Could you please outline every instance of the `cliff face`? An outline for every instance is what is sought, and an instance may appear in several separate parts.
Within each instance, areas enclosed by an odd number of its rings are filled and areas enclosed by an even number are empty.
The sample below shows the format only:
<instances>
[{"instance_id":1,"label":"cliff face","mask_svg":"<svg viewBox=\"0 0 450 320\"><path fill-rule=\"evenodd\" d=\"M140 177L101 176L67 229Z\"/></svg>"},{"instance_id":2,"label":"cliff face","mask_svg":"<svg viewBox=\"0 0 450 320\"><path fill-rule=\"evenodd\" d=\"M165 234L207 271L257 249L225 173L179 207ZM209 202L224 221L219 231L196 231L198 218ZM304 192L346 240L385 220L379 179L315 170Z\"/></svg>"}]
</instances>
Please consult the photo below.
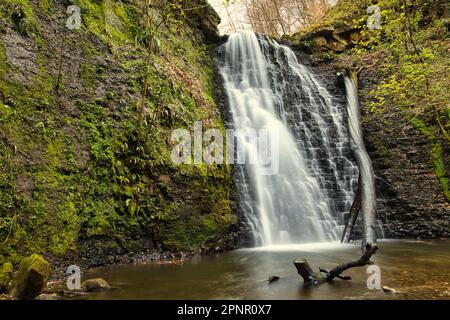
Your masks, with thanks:
<instances>
[{"instance_id":1,"label":"cliff face","mask_svg":"<svg viewBox=\"0 0 450 320\"><path fill-rule=\"evenodd\" d=\"M380 75L373 71L367 70L360 74L362 97L363 123L366 145L373 162L376 175L380 178L377 182L377 190L379 199L378 214L384 225L385 236L389 238L412 238L423 239L445 237L450 237L450 203L445 197L436 172L437 163L442 163L447 178L450 165L450 150L446 144L442 144L428 133L423 131L423 124L414 123L403 111L393 105L382 112L375 112L369 107L369 103L372 98L368 93L374 88L379 80Z\"/></svg>"},{"instance_id":2,"label":"cliff face","mask_svg":"<svg viewBox=\"0 0 450 320\"><path fill-rule=\"evenodd\" d=\"M369 30L366 25L368 17L367 8L372 2L364 0L352 1L340 0L336 6L329 12L322 25L311 28L288 39L289 43L308 55L313 64L323 70L341 72L347 69L360 70L360 89L363 125L367 149L372 159L377 176L378 216L384 222L385 236L389 238L437 238L450 236L450 202L449 183L450 153L448 137L450 118L448 111L448 75L441 71L448 67L448 33L449 29L448 8L440 1L409 1L406 9L399 0L377 1L381 11L381 26L379 30Z\"/></svg>"},{"instance_id":3,"label":"cliff face","mask_svg":"<svg viewBox=\"0 0 450 320\"><path fill-rule=\"evenodd\" d=\"M212 97L213 68L205 41L215 39L218 16L204 1L190 1L177 8L164 1L159 6L146 10L140 1L61 1L5 0L0 3L0 244L0 260L16 260L35 251L57 260L83 261L87 266L134 259L133 253L145 251L165 252L223 250L235 245L234 231L236 220L230 195L232 183L228 166L207 166L175 165L171 160L171 151L174 144L170 137L173 130L180 128L192 129L195 121L203 121L203 128L223 128L219 110ZM73 30L66 28L68 6L73 4L81 8L81 28ZM146 24L146 14L151 14L153 25ZM151 30L155 31L155 37L148 36Z\"/></svg>"}]
</instances>

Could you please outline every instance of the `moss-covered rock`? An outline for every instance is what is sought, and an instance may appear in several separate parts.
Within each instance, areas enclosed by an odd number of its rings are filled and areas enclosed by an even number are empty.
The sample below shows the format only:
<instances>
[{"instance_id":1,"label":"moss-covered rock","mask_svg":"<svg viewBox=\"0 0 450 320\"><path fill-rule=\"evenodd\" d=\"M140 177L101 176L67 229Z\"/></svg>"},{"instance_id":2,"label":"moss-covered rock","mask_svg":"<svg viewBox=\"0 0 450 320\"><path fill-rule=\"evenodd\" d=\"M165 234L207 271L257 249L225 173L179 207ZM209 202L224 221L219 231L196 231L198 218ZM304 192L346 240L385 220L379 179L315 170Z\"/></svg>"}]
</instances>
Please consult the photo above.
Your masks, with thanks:
<instances>
[{"instance_id":1,"label":"moss-covered rock","mask_svg":"<svg viewBox=\"0 0 450 320\"><path fill-rule=\"evenodd\" d=\"M0 269L0 294L1 294L7 291L9 287L9 285L13 275L13 265L10 263L4 263L2 269Z\"/></svg>"},{"instance_id":2,"label":"moss-covered rock","mask_svg":"<svg viewBox=\"0 0 450 320\"><path fill-rule=\"evenodd\" d=\"M40 294L47 283L47 281L51 274L51 268L49 263L41 256L37 254L32 255L23 259L20 264L17 272L14 278L15 290L15 296L19 299L32 299Z\"/></svg>"},{"instance_id":3,"label":"moss-covered rock","mask_svg":"<svg viewBox=\"0 0 450 320\"><path fill-rule=\"evenodd\" d=\"M91 279L84 281L81 285L81 289L84 291L88 292L105 291L111 289L111 286L102 278L97 278L95 279Z\"/></svg>"}]
</instances>

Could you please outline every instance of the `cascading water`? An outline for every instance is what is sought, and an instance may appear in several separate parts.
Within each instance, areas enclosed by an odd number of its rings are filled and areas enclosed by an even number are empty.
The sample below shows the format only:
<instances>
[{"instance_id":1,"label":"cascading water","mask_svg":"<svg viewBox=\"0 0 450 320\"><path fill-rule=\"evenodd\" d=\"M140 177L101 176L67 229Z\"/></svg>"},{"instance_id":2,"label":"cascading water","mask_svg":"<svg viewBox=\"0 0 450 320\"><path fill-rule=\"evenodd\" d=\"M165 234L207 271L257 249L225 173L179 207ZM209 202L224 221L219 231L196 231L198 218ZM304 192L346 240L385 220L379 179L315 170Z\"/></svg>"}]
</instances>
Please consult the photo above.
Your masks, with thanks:
<instances>
[{"instance_id":1,"label":"cascading water","mask_svg":"<svg viewBox=\"0 0 450 320\"><path fill-rule=\"evenodd\" d=\"M263 169L261 164L240 166L237 183L240 194L241 207L245 214L256 245L273 245L338 240L343 230L343 216L351 207L358 178L358 169L348 158L350 153L348 133L344 113L333 100L332 96L308 69L299 63L292 50L275 42L264 36L249 31L231 35L222 49L223 60L221 69L232 115L235 129L266 129L270 132L278 132L279 170L275 175L262 175ZM237 134L237 142L244 147L249 154L260 152L257 148Z\"/></svg>"},{"instance_id":2,"label":"cascading water","mask_svg":"<svg viewBox=\"0 0 450 320\"><path fill-rule=\"evenodd\" d=\"M355 157L360 165L361 193L361 213L363 225L363 233L364 235L363 246L365 242L373 244L377 242L376 200L375 175L371 159L366 149L363 136L363 132L360 120L360 110L356 80L346 75L345 80L345 84L347 95L347 108L349 116L349 122L350 134L353 145Z\"/></svg>"}]
</instances>

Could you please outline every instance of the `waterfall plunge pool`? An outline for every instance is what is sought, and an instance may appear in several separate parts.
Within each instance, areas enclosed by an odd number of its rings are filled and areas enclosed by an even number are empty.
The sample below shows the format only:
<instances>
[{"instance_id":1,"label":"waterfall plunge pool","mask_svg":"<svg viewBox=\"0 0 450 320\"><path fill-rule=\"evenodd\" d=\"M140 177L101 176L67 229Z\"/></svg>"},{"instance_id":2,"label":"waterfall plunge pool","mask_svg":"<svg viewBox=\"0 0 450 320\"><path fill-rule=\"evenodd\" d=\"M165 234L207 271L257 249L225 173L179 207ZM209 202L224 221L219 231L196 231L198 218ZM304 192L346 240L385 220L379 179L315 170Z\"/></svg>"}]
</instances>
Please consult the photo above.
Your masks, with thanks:
<instances>
[{"instance_id":1,"label":"waterfall plunge pool","mask_svg":"<svg viewBox=\"0 0 450 320\"><path fill-rule=\"evenodd\" d=\"M325 243L282 246L237 250L217 255L196 257L186 260L182 263L162 264L122 265L92 269L83 275L83 279L101 277L107 280L114 288L109 291L92 294L81 298L86 299L171 299L179 300L190 299L292 299L296 300L313 299L450 299L450 241L413 241L384 240L379 243L380 251L371 259L381 268L381 285L390 287L402 292L402 294L388 294L380 290L369 290L366 283L369 276L365 267L348 270L345 274L352 277L351 281L336 280L313 288L305 288L302 279L296 272L292 261L297 258L306 258L315 271L320 267L330 269L341 263L357 259L361 255L359 243L353 244ZM280 276L279 280L269 285L267 279L272 275Z\"/></svg>"}]
</instances>

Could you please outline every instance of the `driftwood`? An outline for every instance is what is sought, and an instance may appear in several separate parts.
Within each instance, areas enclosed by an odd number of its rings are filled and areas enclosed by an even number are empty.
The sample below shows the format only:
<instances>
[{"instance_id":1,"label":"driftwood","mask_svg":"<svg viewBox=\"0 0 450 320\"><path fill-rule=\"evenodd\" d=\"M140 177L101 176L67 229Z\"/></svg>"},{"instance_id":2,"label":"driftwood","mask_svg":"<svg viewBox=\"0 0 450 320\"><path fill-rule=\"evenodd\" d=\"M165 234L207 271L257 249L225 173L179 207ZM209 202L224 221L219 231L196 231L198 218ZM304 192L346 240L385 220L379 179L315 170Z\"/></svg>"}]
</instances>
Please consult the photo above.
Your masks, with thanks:
<instances>
[{"instance_id":1,"label":"driftwood","mask_svg":"<svg viewBox=\"0 0 450 320\"><path fill-rule=\"evenodd\" d=\"M294 264L297 269L298 273L303 279L305 283L305 285L316 285L320 283L322 283L326 281L326 276L319 272L313 272L313 271L306 259L300 258L302 259L295 259Z\"/></svg>"},{"instance_id":2,"label":"driftwood","mask_svg":"<svg viewBox=\"0 0 450 320\"><path fill-rule=\"evenodd\" d=\"M375 254L379 247L376 245L367 244L364 252L362 256L357 260L351 262L340 264L330 271L319 268L320 272L314 272L306 260L307 259L298 259L293 262L299 274L303 279L306 285L316 285L327 282L330 282L337 278L344 280L351 280L351 278L347 276L342 275L343 272L351 268L358 267L374 264L370 259Z\"/></svg>"}]
</instances>

